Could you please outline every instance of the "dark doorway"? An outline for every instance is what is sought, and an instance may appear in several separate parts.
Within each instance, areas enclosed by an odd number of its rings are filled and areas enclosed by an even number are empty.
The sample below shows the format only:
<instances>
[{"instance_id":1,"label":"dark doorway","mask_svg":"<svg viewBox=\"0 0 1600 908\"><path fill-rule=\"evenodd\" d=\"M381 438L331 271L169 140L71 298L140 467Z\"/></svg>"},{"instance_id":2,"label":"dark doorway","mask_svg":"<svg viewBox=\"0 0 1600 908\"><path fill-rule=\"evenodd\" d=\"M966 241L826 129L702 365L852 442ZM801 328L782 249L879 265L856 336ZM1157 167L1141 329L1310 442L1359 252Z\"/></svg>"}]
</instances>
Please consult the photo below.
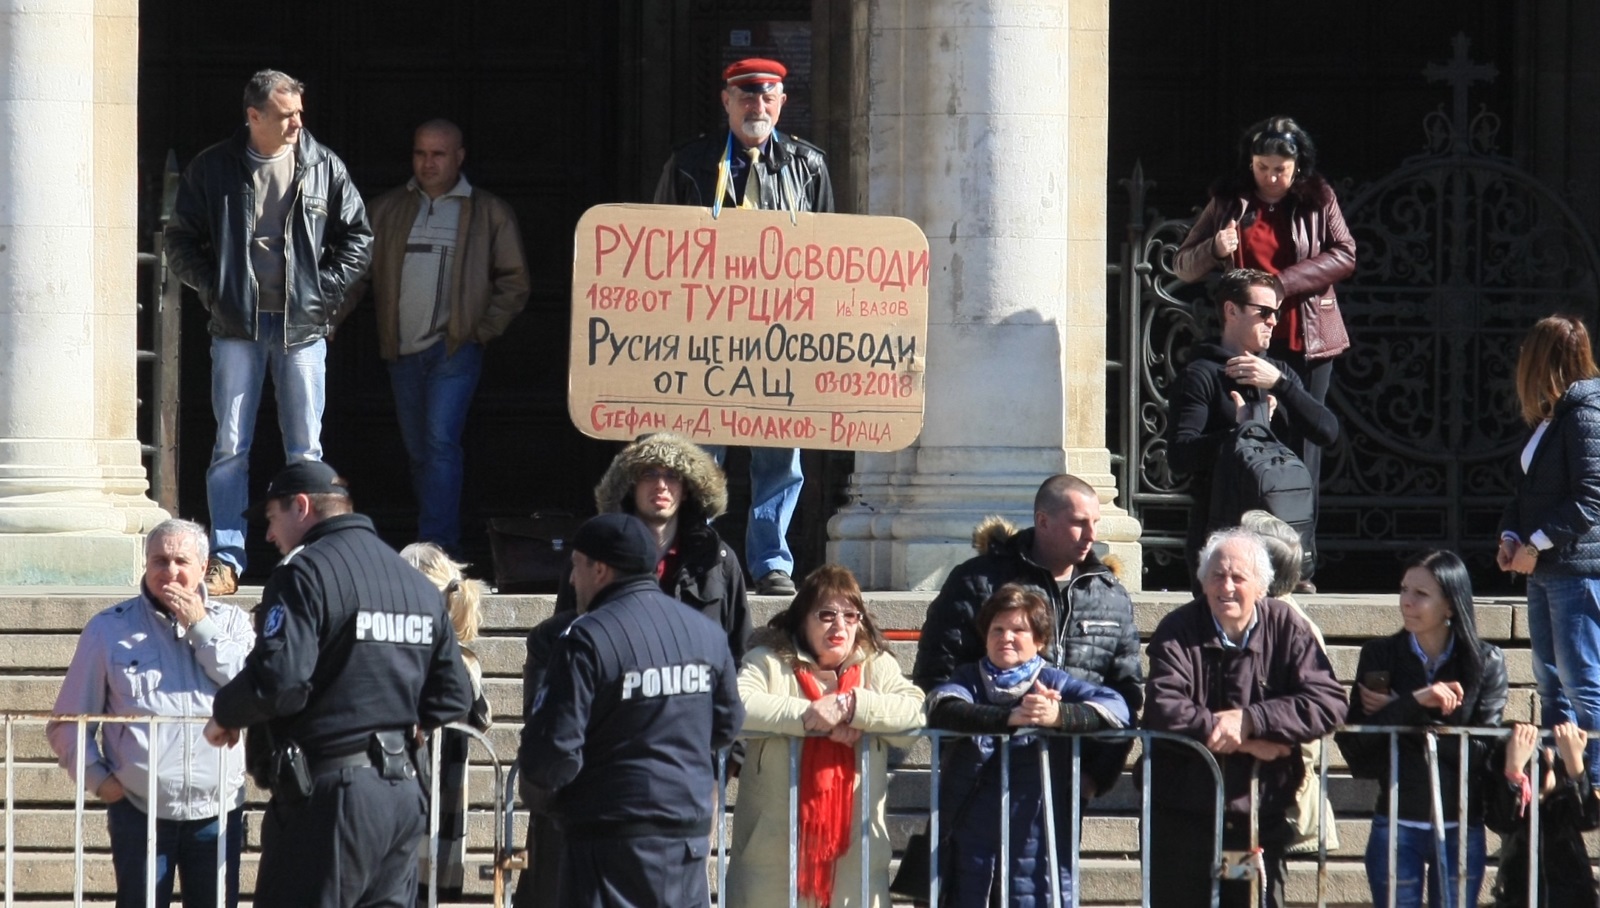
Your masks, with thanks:
<instances>
[{"instance_id":1,"label":"dark doorway","mask_svg":"<svg viewBox=\"0 0 1600 908\"><path fill-rule=\"evenodd\" d=\"M1357 243L1357 271L1338 291L1354 347L1336 361L1329 404L1340 417L1343 434L1324 458L1317 583L1325 590L1393 589L1402 559L1424 548L1452 548L1467 558L1480 593L1508 588L1493 559L1499 511L1514 489L1514 460L1524 438L1509 389L1517 345L1530 323L1553 310L1592 313L1594 258L1581 213L1563 204L1564 188L1543 185L1528 127L1543 107L1560 111L1564 101L1538 95L1530 54L1540 24L1531 9L1487 0L1314 8L1261 3L1191 4L1164 1L1112 9L1111 126L1109 232L1113 244L1148 229L1123 274L1140 273L1145 303L1166 295L1176 305L1135 309L1127 296L1112 300L1112 332L1137 337L1131 326L1143 317L1152 354L1135 363L1128 379L1142 389L1108 398L1108 436L1151 442L1119 445L1118 455L1131 455L1121 491L1130 494L1145 530L1145 587L1183 589L1189 582L1180 544L1190 519L1186 480L1165 469L1163 393L1193 340L1214 332L1203 290L1171 275L1171 255L1214 179L1236 164L1239 131L1270 114L1294 115L1318 142L1318 168L1334 183ZM1541 245L1570 252L1573 268L1539 270Z\"/></svg>"},{"instance_id":2,"label":"dark doorway","mask_svg":"<svg viewBox=\"0 0 1600 908\"><path fill-rule=\"evenodd\" d=\"M362 193L369 198L409 178L411 131L423 120L440 115L458 122L466 135L468 179L508 199L516 208L533 281L528 308L490 348L465 434L464 544L468 558L488 571L487 519L555 508L590 513L593 487L617 446L584 437L569 422L565 401L572 228L584 210L601 202L644 201L670 145L717 126L715 92L724 46L748 39L757 53L776 41L809 40L810 0L762 4L688 0L534 4L489 0L455 5L396 0L326 3L292 0L265 9L189 0L141 4L139 157L143 238L158 228L162 164L170 148L181 166L242 123L241 90L252 71L279 68L306 82L306 129L343 158ZM372 313L364 304L341 327L329 348L324 457L351 478L359 506L393 545L405 544L415 532L415 508ZM210 356L205 314L185 290L179 415L179 507L183 516L207 520L205 474L215 433L209 398ZM850 460L808 454L808 490L790 537L803 564L815 564ZM258 418L251 469L252 492L259 492L283 459L270 391ZM719 528L742 549L744 474L737 459L733 462L734 510ZM259 582L278 557L253 526L247 580Z\"/></svg>"}]
</instances>

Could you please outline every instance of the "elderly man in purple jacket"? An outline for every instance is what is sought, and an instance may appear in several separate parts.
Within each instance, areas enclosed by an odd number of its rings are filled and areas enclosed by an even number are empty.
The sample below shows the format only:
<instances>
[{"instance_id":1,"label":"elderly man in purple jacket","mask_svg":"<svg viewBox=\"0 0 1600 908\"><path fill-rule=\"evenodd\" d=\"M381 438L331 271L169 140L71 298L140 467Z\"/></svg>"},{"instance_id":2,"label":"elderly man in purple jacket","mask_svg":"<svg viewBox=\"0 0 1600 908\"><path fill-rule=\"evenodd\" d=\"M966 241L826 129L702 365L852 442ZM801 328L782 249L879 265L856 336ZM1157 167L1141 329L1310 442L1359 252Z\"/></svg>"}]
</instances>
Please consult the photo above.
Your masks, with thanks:
<instances>
[{"instance_id":1,"label":"elderly man in purple jacket","mask_svg":"<svg viewBox=\"0 0 1600 908\"><path fill-rule=\"evenodd\" d=\"M1284 851L1294 832L1285 817L1303 772L1298 745L1328 735L1346 716L1344 693L1305 619L1284 602L1266 597L1274 573L1260 538L1239 528L1213 533L1199 555L1204 595L1166 615L1150 640L1145 722L1147 729L1177 733L1200 741L1215 757L1223 776L1225 850L1250 847L1251 772L1259 775L1258 842L1263 851L1267 905L1283 905ZM1216 867L1212 838L1200 831L1213 828L1216 781L1202 757L1184 745L1158 741L1152 748L1152 852L1162 855L1164 872L1152 876L1151 905L1160 908L1209 905L1208 880ZM1247 882L1223 883L1221 905L1256 905Z\"/></svg>"}]
</instances>

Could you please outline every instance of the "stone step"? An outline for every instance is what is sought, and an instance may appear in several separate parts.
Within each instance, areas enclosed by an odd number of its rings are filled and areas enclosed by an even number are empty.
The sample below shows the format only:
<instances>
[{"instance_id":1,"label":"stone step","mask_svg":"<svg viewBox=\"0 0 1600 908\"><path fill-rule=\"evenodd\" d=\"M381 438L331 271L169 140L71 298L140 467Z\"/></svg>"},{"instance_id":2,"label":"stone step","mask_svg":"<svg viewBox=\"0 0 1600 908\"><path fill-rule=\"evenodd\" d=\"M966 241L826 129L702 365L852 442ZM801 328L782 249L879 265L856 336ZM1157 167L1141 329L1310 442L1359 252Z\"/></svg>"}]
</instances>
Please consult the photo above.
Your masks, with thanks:
<instances>
[{"instance_id":1,"label":"stone step","mask_svg":"<svg viewBox=\"0 0 1600 908\"><path fill-rule=\"evenodd\" d=\"M75 829L70 807L55 809L26 808L16 811L13 818L18 852L72 851ZM1083 823L1083 852L1098 855L1134 855L1138 850L1138 816L1087 815ZM1371 818L1344 818L1338 821L1342 847L1329 854L1359 858L1364 851ZM475 810L468 813L468 849L489 853L494 848L495 826L492 811ZM92 802L86 808L83 824L83 848L90 853L106 852L110 846L102 808ZM926 828L926 814L890 814L889 819L890 840L896 853L902 851L909 836ZM259 850L263 810L260 806L247 807L244 816L246 849ZM519 850L526 840L527 819L525 810L515 813L510 845ZM6 842L4 824L0 824L0 849Z\"/></svg>"},{"instance_id":2,"label":"stone step","mask_svg":"<svg viewBox=\"0 0 1600 908\"><path fill-rule=\"evenodd\" d=\"M1087 905L1139 904L1141 875L1137 861L1112 858L1087 858L1080 860L1082 902ZM59 898L70 897L73 890L74 860L72 855L25 853L15 855L15 892ZM1331 904L1367 904L1370 900L1361 863L1352 861L1329 862L1327 890ZM115 880L108 853L84 855L84 894L102 898L114 892ZM1290 863L1289 899L1292 904L1315 904L1316 889L1316 863L1296 860ZM258 866L258 855L247 852L241 862L241 887L245 893L253 892ZM492 882L476 879L476 872L468 872L464 895L481 898L492 893ZM469 852L466 863L472 869L487 860L487 854ZM775 905L782 905L782 895L773 900ZM30 908L36 908L36 903L29 901Z\"/></svg>"},{"instance_id":3,"label":"stone step","mask_svg":"<svg viewBox=\"0 0 1600 908\"><path fill-rule=\"evenodd\" d=\"M66 672L78 641L76 635L23 633L2 633L0 639L0 674L33 673L55 677ZM525 638L520 636L481 636L472 645L487 677L520 682L526 655ZM1338 677L1348 682L1355 680L1360 650L1360 645L1332 643L1328 647L1330 661ZM1534 683L1530 650L1506 649L1506 657L1509 683L1514 687L1531 687ZM914 665L917 645L908 641L891 641L890 648L905 673L909 675Z\"/></svg>"},{"instance_id":4,"label":"stone step","mask_svg":"<svg viewBox=\"0 0 1600 908\"><path fill-rule=\"evenodd\" d=\"M0 587L0 632L76 633L95 612L129 597L129 590L64 590ZM1394 594L1316 594L1297 598L1329 639L1357 641L1395 631L1401 626ZM554 611L553 595L494 595L485 598L484 632L492 636L508 632L525 632ZM918 630L935 591L865 592L866 605L882 629ZM1486 640L1499 642L1528 640L1524 599L1512 597L1479 597L1474 604L1480 633ZM1146 638L1166 613L1190 600L1188 593L1147 591L1133 594L1136 626ZM789 603L786 597L750 596L752 622L759 627ZM261 587L245 587L237 594L223 599L248 610L260 601Z\"/></svg>"},{"instance_id":5,"label":"stone step","mask_svg":"<svg viewBox=\"0 0 1600 908\"><path fill-rule=\"evenodd\" d=\"M0 703L6 703L9 710L47 713L52 707L61 683L59 675L0 675ZM522 684L520 678L486 678L484 686L485 695L497 717L519 717L522 707ZM1535 691L1529 687L1510 689L1505 715L1508 720L1530 721L1534 716ZM515 755L514 730L520 723L507 720L499 724L505 728L492 739L507 745L504 751L498 742L494 749L508 762ZM13 740L20 740L29 735L42 739L42 731L35 731L19 723Z\"/></svg>"},{"instance_id":6,"label":"stone step","mask_svg":"<svg viewBox=\"0 0 1600 908\"><path fill-rule=\"evenodd\" d=\"M33 802L52 801L70 802L74 794L64 770L60 769L42 733L42 722L32 728L18 727L13 740L19 797ZM920 737L911 749L891 751L891 794L905 792L904 799L894 805L904 810L925 808L931 741ZM1370 802L1371 794L1361 787L1370 783L1349 778L1344 757L1335 742L1329 750L1329 771L1336 811L1363 810ZM482 747L474 743L471 755L470 791L474 803L489 806L496 781L493 765ZM1126 769L1117 786L1097 803L1108 808L1135 810L1138 802L1132 780L1139 767L1140 746L1136 741L1125 763ZM515 757L521 727L502 723L487 734L497 754L504 754L502 772L507 773ZM1511 716L1518 709L1531 716L1531 691L1513 691L1506 715ZM1349 803L1339 800L1343 786L1358 786L1361 800ZM247 782L249 797L265 799L260 791ZM736 795L738 783L735 779L730 790ZM0 776L0 794L3 794L3 776Z\"/></svg>"},{"instance_id":7,"label":"stone step","mask_svg":"<svg viewBox=\"0 0 1600 908\"><path fill-rule=\"evenodd\" d=\"M13 711L50 709L82 625L96 612L127 597L128 590L76 590L43 597L40 590L0 589L0 702ZM73 788L45 743L41 722L17 722L12 729L15 787L20 803L13 819L18 847L16 892L62 900L71 893ZM553 611L553 596L495 596L486 600L484 633L474 644L486 671L489 700L501 720L488 735L496 752L513 759L520 734L521 680L526 631ZM1139 870L1136 860L1139 796L1128 774L1095 805L1095 815L1086 818L1083 835L1085 905L1137 905ZM1337 812L1342 845L1329 864L1330 904L1366 904L1369 900L1360 859L1370 828L1375 785L1343 775L1344 761L1335 746L1331 752L1329 797ZM1394 595L1315 595L1301 600L1327 637L1335 672L1347 682L1353 680L1361 642L1400 627ZM1513 691L1507 717L1531 718L1533 699L1524 602L1516 599L1479 599L1477 617L1483 637L1506 647ZM892 844L897 849L926 822L929 744L923 739L898 756L887 794ZM469 876L489 857L495 821L487 807L494 777L483 754L475 753L470 780L474 808L468 816ZM92 799L84 823L87 891L103 905L112 886L102 810ZM867 593L868 607L884 629L918 630L932 592ZM1187 592L1154 592L1135 595L1135 622L1146 639L1164 615L1189 600ZM1291 901L1304 904L1315 896L1315 867L1297 860L1291 878ZM248 847L257 849L264 793L250 786L245 821ZM789 603L782 597L752 597L752 618L759 627ZM893 653L908 674L915 658L915 642L894 642ZM259 601L260 588L248 588L229 600L249 609ZM469 884L469 899L481 905L491 889L474 879ZM525 835L526 814L516 813L513 840L519 847ZM246 892L254 884L254 850L245 861ZM1600 854L1600 842L1590 836L1590 855ZM730 799L737 801L737 781L730 786Z\"/></svg>"}]
</instances>

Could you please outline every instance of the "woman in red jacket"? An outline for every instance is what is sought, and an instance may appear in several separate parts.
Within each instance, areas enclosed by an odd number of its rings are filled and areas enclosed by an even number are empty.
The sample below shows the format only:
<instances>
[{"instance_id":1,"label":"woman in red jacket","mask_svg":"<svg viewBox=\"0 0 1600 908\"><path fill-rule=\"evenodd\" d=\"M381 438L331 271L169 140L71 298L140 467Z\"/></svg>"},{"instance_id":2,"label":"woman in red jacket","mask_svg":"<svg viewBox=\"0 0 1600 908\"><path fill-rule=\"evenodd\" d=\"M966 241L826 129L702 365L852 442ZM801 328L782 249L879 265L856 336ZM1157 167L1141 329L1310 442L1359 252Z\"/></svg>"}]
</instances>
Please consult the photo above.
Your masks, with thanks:
<instances>
[{"instance_id":1,"label":"woman in red jacket","mask_svg":"<svg viewBox=\"0 0 1600 908\"><path fill-rule=\"evenodd\" d=\"M1355 246L1331 186L1317 171L1315 144L1292 118L1280 116L1265 119L1246 130L1241 138L1239 167L1212 185L1211 198L1176 253L1173 269L1182 280L1198 283L1213 271L1253 267L1278 276L1283 302L1268 354L1293 368L1318 404L1325 402L1330 383L1333 358L1350 346L1333 285L1355 273ZM1297 451L1316 481L1320 476L1321 448L1295 433L1281 440ZM1314 551L1307 551L1299 592L1315 591L1309 580L1314 566Z\"/></svg>"}]
</instances>

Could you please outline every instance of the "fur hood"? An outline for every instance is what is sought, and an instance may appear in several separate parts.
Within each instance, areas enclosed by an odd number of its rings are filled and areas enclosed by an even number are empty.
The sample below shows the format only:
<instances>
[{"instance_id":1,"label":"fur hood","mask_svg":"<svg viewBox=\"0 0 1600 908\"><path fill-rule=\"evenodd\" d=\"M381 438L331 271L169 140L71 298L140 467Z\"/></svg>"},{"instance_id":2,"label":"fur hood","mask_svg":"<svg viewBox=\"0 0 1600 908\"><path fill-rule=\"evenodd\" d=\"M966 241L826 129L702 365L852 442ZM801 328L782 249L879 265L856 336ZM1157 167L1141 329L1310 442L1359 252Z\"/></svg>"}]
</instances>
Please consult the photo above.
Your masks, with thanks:
<instances>
[{"instance_id":1,"label":"fur hood","mask_svg":"<svg viewBox=\"0 0 1600 908\"><path fill-rule=\"evenodd\" d=\"M979 555L998 554L1013 546L1020 534L1013 523L999 515L989 515L981 520L974 528L971 539L972 545ZM1097 542L1093 547L1092 558L1116 576L1120 577L1123 565L1120 558L1109 553L1108 547ZM1031 534L1031 528L1020 532ZM1031 535L1027 542L1031 548Z\"/></svg>"},{"instance_id":2,"label":"fur hood","mask_svg":"<svg viewBox=\"0 0 1600 908\"><path fill-rule=\"evenodd\" d=\"M975 526L971 539L973 548L980 554L988 554L993 549L1009 542L1017 533L1015 525L1000 515L989 515Z\"/></svg>"},{"instance_id":3,"label":"fur hood","mask_svg":"<svg viewBox=\"0 0 1600 908\"><path fill-rule=\"evenodd\" d=\"M685 505L696 508L707 521L721 516L727 508L727 489L725 476L712 457L697 445L679 436L668 433L658 433L643 437L628 445L616 456L595 488L595 500L598 513L632 512L633 487L639 475L647 468L658 467L674 470L684 477Z\"/></svg>"}]
</instances>

